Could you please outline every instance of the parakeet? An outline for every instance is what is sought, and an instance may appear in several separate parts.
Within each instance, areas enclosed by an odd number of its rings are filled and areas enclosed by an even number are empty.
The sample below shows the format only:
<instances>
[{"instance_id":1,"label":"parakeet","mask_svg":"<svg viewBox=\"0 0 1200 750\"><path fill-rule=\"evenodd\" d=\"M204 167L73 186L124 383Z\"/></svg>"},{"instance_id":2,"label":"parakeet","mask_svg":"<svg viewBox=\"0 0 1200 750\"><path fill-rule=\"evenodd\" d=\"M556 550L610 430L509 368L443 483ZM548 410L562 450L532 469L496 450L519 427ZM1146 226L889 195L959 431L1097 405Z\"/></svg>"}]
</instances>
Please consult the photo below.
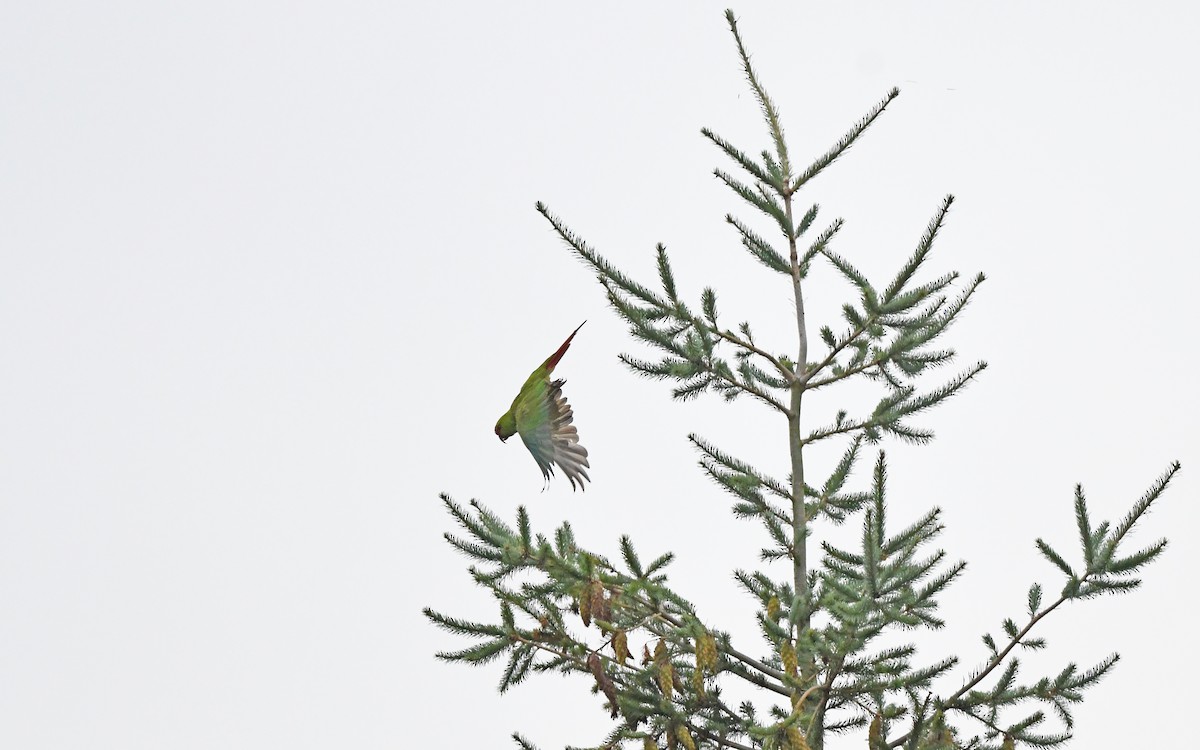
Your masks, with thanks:
<instances>
[{"instance_id":1,"label":"parakeet","mask_svg":"<svg viewBox=\"0 0 1200 750\"><path fill-rule=\"evenodd\" d=\"M571 483L572 489L584 489L584 479L591 481L585 469L589 467L587 450L579 444L577 428L572 424L573 412L560 392L565 380L551 380L550 375L567 350L582 323L550 357L545 360L527 379L508 411L503 414L495 425L495 432L503 442L514 434L519 434L523 442L534 458L547 482L553 473L553 466L557 464Z\"/></svg>"}]
</instances>

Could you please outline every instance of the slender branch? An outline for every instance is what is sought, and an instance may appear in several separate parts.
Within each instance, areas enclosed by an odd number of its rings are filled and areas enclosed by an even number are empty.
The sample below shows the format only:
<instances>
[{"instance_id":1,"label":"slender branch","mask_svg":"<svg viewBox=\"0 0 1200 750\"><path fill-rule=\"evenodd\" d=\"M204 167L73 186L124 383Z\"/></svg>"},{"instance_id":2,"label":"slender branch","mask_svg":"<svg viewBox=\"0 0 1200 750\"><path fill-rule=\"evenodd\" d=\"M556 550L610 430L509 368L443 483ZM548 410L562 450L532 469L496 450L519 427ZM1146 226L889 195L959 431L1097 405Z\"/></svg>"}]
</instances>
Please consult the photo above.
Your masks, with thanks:
<instances>
[{"instance_id":1,"label":"slender branch","mask_svg":"<svg viewBox=\"0 0 1200 750\"><path fill-rule=\"evenodd\" d=\"M664 619L664 614L656 611L647 615L631 627L623 628L627 632L634 631L641 628L646 627L655 619ZM611 644L618 634L616 630L607 639L594 649L589 649L589 653L599 654L600 651Z\"/></svg>"},{"instance_id":2,"label":"slender branch","mask_svg":"<svg viewBox=\"0 0 1200 750\"><path fill-rule=\"evenodd\" d=\"M1069 599L1064 595L1053 603L1032 617L1027 625L1016 634L1002 651L998 652L978 674L949 698L938 703L946 708L958 710L970 714L969 710L961 706L954 705L968 692L995 670L1038 622ZM887 747L891 748L898 747L906 742L912 734L912 731L888 743Z\"/></svg>"},{"instance_id":3,"label":"slender branch","mask_svg":"<svg viewBox=\"0 0 1200 750\"><path fill-rule=\"evenodd\" d=\"M980 716L969 710L963 710L962 712L975 719L999 734L1006 736L1009 734L1002 728L990 721Z\"/></svg>"},{"instance_id":4,"label":"slender branch","mask_svg":"<svg viewBox=\"0 0 1200 750\"><path fill-rule=\"evenodd\" d=\"M808 385L812 378L826 367L830 365L839 353L847 346L858 338L866 329L866 324L872 322L874 318L869 318L863 325L858 327L851 335L831 349L826 358L812 368L806 370L803 377L803 381L808 388L817 387Z\"/></svg>"},{"instance_id":5,"label":"slender branch","mask_svg":"<svg viewBox=\"0 0 1200 750\"><path fill-rule=\"evenodd\" d=\"M521 642L570 662L580 671L590 673L591 670L586 661L563 650L555 648L539 641L527 638L517 633L513 636ZM792 695L787 689L771 684L756 676L748 673L744 674L735 671L734 673L760 686L787 696ZM728 740L719 739L715 735L708 738L733 748L742 748L747 747ZM630 671L636 671L635 667L616 661L610 661L618 668ZM619 674L613 674L612 679L626 688L629 683ZM740 722L742 717L738 717L722 704L723 708ZM745 750L754 750L752 747Z\"/></svg>"},{"instance_id":6,"label":"slender branch","mask_svg":"<svg viewBox=\"0 0 1200 750\"><path fill-rule=\"evenodd\" d=\"M703 700L714 705L722 711L731 719L736 723L741 724L745 722L745 718L739 715L726 705L723 701L709 693L704 696Z\"/></svg>"},{"instance_id":7,"label":"slender branch","mask_svg":"<svg viewBox=\"0 0 1200 750\"><path fill-rule=\"evenodd\" d=\"M758 686L789 698L792 696L792 691L787 688L767 680L766 678L752 672L737 664L730 663L725 671L726 671Z\"/></svg>"},{"instance_id":8,"label":"slender branch","mask_svg":"<svg viewBox=\"0 0 1200 750\"><path fill-rule=\"evenodd\" d=\"M518 633L514 633L512 637L521 642L570 662L579 670L585 672L590 672L590 669L584 660L577 656L571 654L564 650L557 649L546 644L538 640L526 638ZM613 663L623 667L628 666L614 661Z\"/></svg>"},{"instance_id":9,"label":"slender branch","mask_svg":"<svg viewBox=\"0 0 1200 750\"><path fill-rule=\"evenodd\" d=\"M1014 636L1003 650L996 654L984 669L942 704L951 707L998 666L1002 663L1007 656L1039 621L1067 600L1067 596L1063 595L1055 602L1031 618L1028 624Z\"/></svg>"},{"instance_id":10,"label":"slender branch","mask_svg":"<svg viewBox=\"0 0 1200 750\"><path fill-rule=\"evenodd\" d=\"M791 525L791 518L783 511L771 506L764 497L761 503L762 512L769 515L784 525Z\"/></svg>"},{"instance_id":11,"label":"slender branch","mask_svg":"<svg viewBox=\"0 0 1200 750\"><path fill-rule=\"evenodd\" d=\"M753 747L719 736L699 727L689 724L688 725L693 732L708 740L715 742L721 746L731 748L735 750L756 750Z\"/></svg>"},{"instance_id":12,"label":"slender branch","mask_svg":"<svg viewBox=\"0 0 1200 750\"><path fill-rule=\"evenodd\" d=\"M758 398L770 406L785 414L789 413L788 408L780 401L758 388L724 376L714 370L708 370L722 380Z\"/></svg>"},{"instance_id":13,"label":"slender branch","mask_svg":"<svg viewBox=\"0 0 1200 750\"><path fill-rule=\"evenodd\" d=\"M759 671L764 675L774 678L782 683L785 679L785 673L780 670L775 669L729 645L724 645L718 642L718 650L738 661ZM684 628L684 622L667 613L661 613L663 619L676 628ZM648 606L654 606L649 602L638 598L638 601ZM790 692L780 686L780 690L785 691L781 694L790 695Z\"/></svg>"},{"instance_id":14,"label":"slender branch","mask_svg":"<svg viewBox=\"0 0 1200 750\"><path fill-rule=\"evenodd\" d=\"M718 651L734 660L729 662L724 670L747 681L781 695L791 697L792 691L780 683L769 681L770 676L783 682L783 673L731 647L723 646L718 643ZM671 619L668 615L662 618L677 628L683 627L683 623ZM656 633L662 637L666 637L667 633ZM745 667L750 667L758 672L752 671ZM693 649L684 648L689 651Z\"/></svg>"},{"instance_id":15,"label":"slender branch","mask_svg":"<svg viewBox=\"0 0 1200 750\"><path fill-rule=\"evenodd\" d=\"M761 389L726 375L707 363L703 363L703 371L724 382L757 398L782 413L787 413L788 409L782 402ZM676 315L675 319L698 330L711 332L737 345L770 358L767 354L727 332L721 332L694 318ZM771 358L777 368L790 380L795 380L794 375L785 369L781 363ZM672 314L674 309L663 303L655 302L658 308ZM681 355L660 343L654 342L661 348L667 349L677 356ZM628 364L632 363L622 355L622 359Z\"/></svg>"},{"instance_id":16,"label":"slender branch","mask_svg":"<svg viewBox=\"0 0 1200 750\"><path fill-rule=\"evenodd\" d=\"M845 379L852 376L866 371L883 363L887 359L880 359L876 358L868 362L861 363L842 372L819 380L811 381L806 384L806 388L810 390L822 387Z\"/></svg>"},{"instance_id":17,"label":"slender branch","mask_svg":"<svg viewBox=\"0 0 1200 750\"><path fill-rule=\"evenodd\" d=\"M782 413L787 414L789 410L782 402L761 389L723 374L714 367L705 366L705 371L724 382L757 398ZM712 330L723 338L727 338L725 335L706 326L705 330ZM789 373L789 377L794 380L794 376ZM696 321L691 321L694 325Z\"/></svg>"},{"instance_id":18,"label":"slender branch","mask_svg":"<svg viewBox=\"0 0 1200 750\"><path fill-rule=\"evenodd\" d=\"M783 681L784 677L784 673L769 666L731 647L719 647L721 651L741 662L758 670L764 674L778 680Z\"/></svg>"},{"instance_id":19,"label":"slender branch","mask_svg":"<svg viewBox=\"0 0 1200 750\"><path fill-rule=\"evenodd\" d=\"M759 686L785 696L790 696L792 692L782 685L785 680L785 673L766 664L759 660L752 657L729 645L718 642L717 647L720 652L736 661L761 673L761 677L750 672L732 668L727 671ZM661 612L654 603L639 596L633 598L634 601L658 615L660 619L677 628L682 628L686 625L682 619L665 612ZM777 680L778 684L768 681L767 677Z\"/></svg>"},{"instance_id":20,"label":"slender branch","mask_svg":"<svg viewBox=\"0 0 1200 750\"><path fill-rule=\"evenodd\" d=\"M806 437L802 439L802 444L810 444L832 436L856 431L872 426L873 420L865 420L856 422L847 422L840 426L831 428L826 428L815 430Z\"/></svg>"},{"instance_id":21,"label":"slender branch","mask_svg":"<svg viewBox=\"0 0 1200 750\"><path fill-rule=\"evenodd\" d=\"M761 357L770 362L789 384L797 378L793 371L784 366L778 358L746 340L742 339L729 331L723 331L713 328L712 330L716 335Z\"/></svg>"}]
</instances>

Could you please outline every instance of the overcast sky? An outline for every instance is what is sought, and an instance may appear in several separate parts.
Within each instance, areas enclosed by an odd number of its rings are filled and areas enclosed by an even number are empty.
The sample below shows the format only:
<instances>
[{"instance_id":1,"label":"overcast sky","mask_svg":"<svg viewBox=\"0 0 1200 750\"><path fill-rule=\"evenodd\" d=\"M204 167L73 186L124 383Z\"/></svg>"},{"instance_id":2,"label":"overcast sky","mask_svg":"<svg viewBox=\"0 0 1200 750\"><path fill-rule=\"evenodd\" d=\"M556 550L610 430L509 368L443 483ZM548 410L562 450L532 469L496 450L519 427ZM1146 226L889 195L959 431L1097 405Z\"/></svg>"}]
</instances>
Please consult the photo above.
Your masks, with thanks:
<instances>
[{"instance_id":1,"label":"overcast sky","mask_svg":"<svg viewBox=\"0 0 1200 750\"><path fill-rule=\"evenodd\" d=\"M16 748L502 748L516 729L545 749L594 744L610 724L586 677L544 676L499 697L500 664L474 669L435 661L433 651L465 645L421 617L422 605L464 616L493 618L496 609L440 535L451 527L436 494L480 499L507 518L523 502L543 532L569 519L586 547L614 555L619 534L632 533L649 554L676 550L672 579L710 625L731 631L745 651L760 652L750 606L729 571L754 565L762 537L699 472L685 436L693 431L779 475L786 475L785 423L752 402L671 404L666 387L633 377L616 359L633 345L588 270L568 254L532 205L540 199L618 266L652 280L654 242L667 243L686 295L715 284L726 316L749 320L770 350L794 351L789 284L747 258L722 216L743 207L710 174L723 159L698 133L706 125L753 153L769 144L722 18L723 3L238 3L6 2L0 9L0 746ZM1082 481L1097 518L1117 518L1175 458L1185 467L1134 541L1173 540L1138 593L1065 607L1045 623L1049 654L1030 661L1029 677L1120 651L1124 659L1079 709L1076 748L1173 747L1192 714L1198 566L1196 216L1200 167L1200 10L1191 2L748 3L735 7L760 74L780 106L794 155L818 155L895 85L903 92L862 141L801 196L847 222L834 248L883 283L908 254L945 193L959 197L926 273L985 271L990 279L949 337L965 364L986 358L987 373L925 421L939 437L922 448L890 444L892 517L899 526L938 504L944 509L943 548L971 567L942 598L945 632L914 635L930 661L955 652L964 659L949 688L985 657L979 634L1021 614L1028 584L1062 585L1032 545L1042 535L1075 555L1072 486ZM499 443L491 429L528 373L582 320L589 320L560 366L595 481L580 495L559 478L544 493L538 468L519 442ZM816 328L853 292L823 267L807 282ZM813 417L862 402L834 391L813 400Z\"/></svg>"}]
</instances>

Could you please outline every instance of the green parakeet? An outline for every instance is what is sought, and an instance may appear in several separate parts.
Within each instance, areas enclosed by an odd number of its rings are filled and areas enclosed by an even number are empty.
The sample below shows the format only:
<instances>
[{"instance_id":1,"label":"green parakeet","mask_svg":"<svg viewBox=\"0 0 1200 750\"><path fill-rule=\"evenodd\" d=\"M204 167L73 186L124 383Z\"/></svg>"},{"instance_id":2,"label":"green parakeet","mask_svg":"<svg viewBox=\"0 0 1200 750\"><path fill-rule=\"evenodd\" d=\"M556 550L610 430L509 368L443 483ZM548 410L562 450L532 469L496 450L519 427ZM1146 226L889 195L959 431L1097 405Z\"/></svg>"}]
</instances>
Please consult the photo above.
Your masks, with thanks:
<instances>
[{"instance_id":1,"label":"green parakeet","mask_svg":"<svg viewBox=\"0 0 1200 750\"><path fill-rule=\"evenodd\" d=\"M496 434L503 442L514 434L519 434L523 442L534 458L547 481L552 476L554 464L558 465L570 482L573 490L578 486L584 490L584 479L591 481L585 469L589 467L587 450L580 445L576 427L572 424L573 412L560 392L565 380L551 380L550 375L567 350L582 323L550 357L534 370L521 388L508 411L501 416L495 427Z\"/></svg>"}]
</instances>

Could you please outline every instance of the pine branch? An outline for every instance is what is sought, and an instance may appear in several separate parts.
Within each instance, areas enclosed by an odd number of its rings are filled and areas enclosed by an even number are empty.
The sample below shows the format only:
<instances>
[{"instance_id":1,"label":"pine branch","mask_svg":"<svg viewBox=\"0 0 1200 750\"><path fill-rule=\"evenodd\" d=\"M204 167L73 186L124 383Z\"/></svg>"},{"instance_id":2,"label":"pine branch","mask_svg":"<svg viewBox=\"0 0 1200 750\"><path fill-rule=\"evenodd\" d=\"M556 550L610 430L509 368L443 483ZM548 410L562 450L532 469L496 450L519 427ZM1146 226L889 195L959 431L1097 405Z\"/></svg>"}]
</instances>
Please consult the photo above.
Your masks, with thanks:
<instances>
[{"instance_id":1,"label":"pine branch","mask_svg":"<svg viewBox=\"0 0 1200 750\"><path fill-rule=\"evenodd\" d=\"M742 63L744 72L759 103L774 143L784 183L791 179L791 167L787 148L777 110L773 102L759 82L751 64L738 30L736 18L731 10L727 10L725 16L735 40L739 57Z\"/></svg>"},{"instance_id":2,"label":"pine branch","mask_svg":"<svg viewBox=\"0 0 1200 750\"><path fill-rule=\"evenodd\" d=\"M656 298L651 292L630 279L618 280L603 270L601 280L610 303L631 326L637 337L675 356L655 365L621 354L622 361L637 373L651 377L683 379L685 383L673 391L675 398L686 399L696 396L717 381L727 388L750 395L784 414L788 408L778 399L755 384L738 380L728 366L707 351L689 351L688 346L677 343L674 338L690 327L703 341L705 337L715 335L767 360L782 374L791 379L793 375L779 359L760 349L749 341L693 316L677 298L673 274L664 248L660 243L656 249L657 264L661 281L668 296L666 300ZM683 325L674 331L662 331L654 327L651 316L621 298L618 289L634 289L652 297L651 302L662 316L671 316ZM601 270L610 267L604 259L589 248L589 260Z\"/></svg>"},{"instance_id":3,"label":"pine branch","mask_svg":"<svg viewBox=\"0 0 1200 750\"><path fill-rule=\"evenodd\" d=\"M727 141L716 134L708 128L702 128L701 134L713 143L735 162L761 182L769 184L781 192L785 185L781 181Z\"/></svg>"},{"instance_id":4,"label":"pine branch","mask_svg":"<svg viewBox=\"0 0 1200 750\"><path fill-rule=\"evenodd\" d=\"M900 270L885 290L882 298L884 302L892 301L911 279L926 258L951 206L954 201L954 196L948 195L944 200L938 212L930 222L925 232L922 236L913 254Z\"/></svg>"},{"instance_id":5,"label":"pine branch","mask_svg":"<svg viewBox=\"0 0 1200 750\"><path fill-rule=\"evenodd\" d=\"M535 205L536 210L544 216L561 238L579 257L590 265L605 278L610 279L623 290L656 307L666 307L666 303L645 287L628 278L574 234L563 222L551 213L545 204L539 201Z\"/></svg>"},{"instance_id":6,"label":"pine branch","mask_svg":"<svg viewBox=\"0 0 1200 750\"><path fill-rule=\"evenodd\" d=\"M767 665L760 661L751 657L732 647L727 641L723 643L718 639L717 646L719 651L746 666L755 669L763 675L782 682L786 679L784 673ZM686 623L672 615L663 613L663 620L676 628L684 628ZM789 691L781 686L763 682L755 682L761 686L784 695L790 695ZM653 602L643 601L644 606L654 608ZM744 675L738 675L748 679Z\"/></svg>"},{"instance_id":7,"label":"pine branch","mask_svg":"<svg viewBox=\"0 0 1200 750\"><path fill-rule=\"evenodd\" d=\"M994 654L960 689L938 704L944 707L968 712L972 703L963 701L974 688L1004 663L1017 646L1032 640L1037 648L1043 646L1044 640L1026 638L1035 625L1067 601L1089 597L1099 593L1127 591L1139 582L1123 581L1111 578L1127 571L1112 571L1112 556L1124 536L1162 493L1180 467L1177 461L1147 491L1105 541L1103 555L1096 549L1103 536L1095 532L1109 529L1107 522L1092 530L1081 485L1076 485L1074 507L1085 566L1083 574L1078 576L1061 556L1042 540L1036 540L1039 551L1065 573L1069 580L1061 595L1052 603L1039 609L1042 599L1042 588L1035 584L1029 591L1028 601L1030 616L1025 626L1018 630L1011 620L1005 620L1004 628L1009 638L1003 649L996 649L989 635L984 639ZM985 697L994 703L1003 697L1010 702L1025 696L1046 699L1048 683L1014 692L1009 690L1018 664L1010 660L997 687ZM1071 683L1072 693L1056 690L1066 700L1075 702L1081 699L1077 689L1094 683L1115 664L1117 659L1115 655ZM1165 547L1165 539L1139 553L1138 566L1152 559ZM1072 677L1074 666L1070 665L1055 681L1055 685L1066 684ZM1056 700L1052 703L1069 725L1071 715ZM890 743L888 747L898 747L909 739L908 734Z\"/></svg>"},{"instance_id":8,"label":"pine branch","mask_svg":"<svg viewBox=\"0 0 1200 750\"><path fill-rule=\"evenodd\" d=\"M521 750L538 750L534 745L524 738L518 733L513 733L511 736Z\"/></svg>"},{"instance_id":9,"label":"pine branch","mask_svg":"<svg viewBox=\"0 0 1200 750\"><path fill-rule=\"evenodd\" d=\"M812 367L807 369L802 379L807 390L811 390L836 381L832 379L813 381L813 377L830 365L845 348L855 342L866 330L874 322L874 318L869 318L856 327L839 342L831 346L830 352L823 360Z\"/></svg>"},{"instance_id":10,"label":"pine branch","mask_svg":"<svg viewBox=\"0 0 1200 750\"><path fill-rule=\"evenodd\" d=\"M1163 493L1174 476L1181 469L1181 464L1176 460L1163 475L1159 477L1135 504L1131 510L1108 537L1100 553L1101 560L1106 563L1111 560L1116 548L1141 517L1149 510L1153 502ZM1164 540L1159 548L1166 545Z\"/></svg>"},{"instance_id":11,"label":"pine branch","mask_svg":"<svg viewBox=\"0 0 1200 750\"><path fill-rule=\"evenodd\" d=\"M736 194L749 204L763 213L773 218L786 236L790 232L790 222L784 211L773 198L752 189L723 170L714 168L713 174Z\"/></svg>"},{"instance_id":12,"label":"pine branch","mask_svg":"<svg viewBox=\"0 0 1200 750\"><path fill-rule=\"evenodd\" d=\"M747 226L730 214L726 214L726 221L737 229L741 236L743 245L750 253L766 267L783 274L789 274L790 270L787 261L765 240Z\"/></svg>"},{"instance_id":13,"label":"pine branch","mask_svg":"<svg viewBox=\"0 0 1200 750\"><path fill-rule=\"evenodd\" d=\"M716 743L722 747L726 747L735 750L759 750L751 746L736 742L712 733L702 728L690 725L693 732L708 740Z\"/></svg>"},{"instance_id":14,"label":"pine branch","mask_svg":"<svg viewBox=\"0 0 1200 750\"><path fill-rule=\"evenodd\" d=\"M831 426L812 430L801 442L805 445L815 443L833 436L861 431L869 437L869 432L879 425L874 419L869 418L864 420L850 421L842 421Z\"/></svg>"},{"instance_id":15,"label":"pine branch","mask_svg":"<svg viewBox=\"0 0 1200 750\"><path fill-rule=\"evenodd\" d=\"M951 707L1002 664L1011 652L1033 628L1039 622L1070 598L1064 595L1051 604L1031 617L1029 621L1022 629L1011 636L1008 644L999 652L971 679L941 704Z\"/></svg>"},{"instance_id":16,"label":"pine branch","mask_svg":"<svg viewBox=\"0 0 1200 750\"><path fill-rule=\"evenodd\" d=\"M893 88L886 94L884 99L880 102L852 128L827 152L816 160L803 172L799 175L791 185L791 192L795 192L802 186L831 164L848 149L883 112L887 107L899 94L899 89Z\"/></svg>"},{"instance_id":17,"label":"pine branch","mask_svg":"<svg viewBox=\"0 0 1200 750\"><path fill-rule=\"evenodd\" d=\"M843 220L839 218L823 231L810 245L798 263L802 279L806 274L811 261L816 255L824 253L828 249L828 245L844 224ZM798 226L794 234L798 238L804 231Z\"/></svg>"},{"instance_id":18,"label":"pine branch","mask_svg":"<svg viewBox=\"0 0 1200 750\"><path fill-rule=\"evenodd\" d=\"M756 346L750 341L737 335L730 331L711 328L711 332L725 340L751 353L759 356L768 361L789 384L796 377L793 371L789 368L777 357Z\"/></svg>"},{"instance_id":19,"label":"pine branch","mask_svg":"<svg viewBox=\"0 0 1200 750\"><path fill-rule=\"evenodd\" d=\"M714 462L735 473L751 478L782 499L790 499L790 493L781 482L758 471L746 463L720 450L694 433L688 435L688 438L698 449Z\"/></svg>"}]
</instances>

